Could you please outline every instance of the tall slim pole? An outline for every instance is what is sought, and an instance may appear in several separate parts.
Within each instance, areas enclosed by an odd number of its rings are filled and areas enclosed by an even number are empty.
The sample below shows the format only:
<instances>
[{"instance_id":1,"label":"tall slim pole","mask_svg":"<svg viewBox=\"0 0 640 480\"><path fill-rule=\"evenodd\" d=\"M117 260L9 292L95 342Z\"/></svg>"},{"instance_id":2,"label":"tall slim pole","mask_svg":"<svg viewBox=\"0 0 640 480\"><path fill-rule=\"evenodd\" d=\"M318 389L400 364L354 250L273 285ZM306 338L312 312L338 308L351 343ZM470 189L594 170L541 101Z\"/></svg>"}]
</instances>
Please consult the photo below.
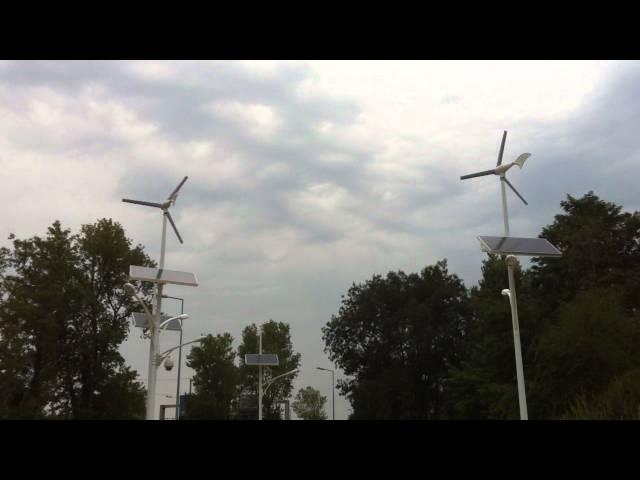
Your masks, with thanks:
<instances>
[{"instance_id":1,"label":"tall slim pole","mask_svg":"<svg viewBox=\"0 0 640 480\"><path fill-rule=\"evenodd\" d=\"M518 318L516 289L514 271L514 265L517 260L515 256L509 255L507 259L508 280L510 293L509 297L512 317L512 323L516 366L519 406L521 420L527 420L528 417L522 356ZM501 188L505 237L509 236L508 210L507 208L506 191L504 175L501 175Z\"/></svg>"},{"instance_id":2,"label":"tall slim pole","mask_svg":"<svg viewBox=\"0 0 640 480\"><path fill-rule=\"evenodd\" d=\"M505 177L503 173L500 177L503 211L503 216L505 235L506 237L510 236L509 229L508 216L507 201L506 196Z\"/></svg>"},{"instance_id":3,"label":"tall slim pole","mask_svg":"<svg viewBox=\"0 0 640 480\"><path fill-rule=\"evenodd\" d=\"M259 364L259 368L258 395L258 420L262 420L262 366L263 365ZM262 355L262 329L260 325L259 330L258 338L259 344L259 354Z\"/></svg>"},{"instance_id":4,"label":"tall slim pole","mask_svg":"<svg viewBox=\"0 0 640 480\"><path fill-rule=\"evenodd\" d=\"M163 287L161 283L157 283L156 298L156 310L152 319L149 364L148 389L147 396L147 404L146 419L151 420L155 419L155 403L157 372L157 356L159 348L159 326L161 318L162 293ZM166 213L163 217L160 263L159 268L163 270L164 266L167 216Z\"/></svg>"},{"instance_id":5,"label":"tall slim pole","mask_svg":"<svg viewBox=\"0 0 640 480\"><path fill-rule=\"evenodd\" d=\"M514 270L514 266L517 260L515 256L509 255L507 258L508 276L510 293L509 298L511 306L513 334L517 376L518 392L520 415L521 420L528 420L528 415L526 399L524 376L519 327L517 303Z\"/></svg>"},{"instance_id":6,"label":"tall slim pole","mask_svg":"<svg viewBox=\"0 0 640 480\"><path fill-rule=\"evenodd\" d=\"M181 368L181 357L183 334L183 321L181 318L180 323L180 341L178 365L177 377L176 404L176 420L179 420L180 414L180 390ZM183 308L184 300L180 298L181 302L181 314L184 314Z\"/></svg>"},{"instance_id":7,"label":"tall slim pole","mask_svg":"<svg viewBox=\"0 0 640 480\"><path fill-rule=\"evenodd\" d=\"M334 374L334 370L332 370L332 412L333 420L335 420L335 389Z\"/></svg>"}]
</instances>

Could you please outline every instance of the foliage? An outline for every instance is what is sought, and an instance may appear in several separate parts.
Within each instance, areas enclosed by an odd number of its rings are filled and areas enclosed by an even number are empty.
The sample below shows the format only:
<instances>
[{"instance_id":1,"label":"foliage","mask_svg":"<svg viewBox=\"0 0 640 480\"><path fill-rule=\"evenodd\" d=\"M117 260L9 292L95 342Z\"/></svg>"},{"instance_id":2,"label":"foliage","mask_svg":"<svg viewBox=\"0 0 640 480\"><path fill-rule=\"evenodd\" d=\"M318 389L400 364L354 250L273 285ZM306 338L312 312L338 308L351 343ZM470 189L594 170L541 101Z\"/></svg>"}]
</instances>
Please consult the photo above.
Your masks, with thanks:
<instances>
[{"instance_id":1,"label":"foliage","mask_svg":"<svg viewBox=\"0 0 640 480\"><path fill-rule=\"evenodd\" d=\"M543 228L541 236L560 248L563 253L562 258L541 258L533 259L532 274L538 295L543 298L550 311L557 309L561 302L570 301L577 293L596 288L619 287L624 293L622 300L626 310L631 311L640 307L640 297L636 294L640 288L640 213L622 212L622 207L602 200L591 191L583 197L578 199L568 195L567 200L560 202L564 213L556 215L553 224Z\"/></svg>"},{"instance_id":2,"label":"foliage","mask_svg":"<svg viewBox=\"0 0 640 480\"><path fill-rule=\"evenodd\" d=\"M324 410L324 406L327 399L319 393L320 391L310 386L299 390L292 405L292 409L298 417L304 420L326 420L327 416Z\"/></svg>"},{"instance_id":3,"label":"foliage","mask_svg":"<svg viewBox=\"0 0 640 480\"><path fill-rule=\"evenodd\" d=\"M560 308L557 324L548 328L542 335L535 351L535 367L530 395L540 414L546 418L555 418L564 415L577 397L588 398L605 394L614 379L640 367L640 351L637 347L640 341L640 326L636 320L625 315L621 299L622 295L617 289L593 289L576 295L575 299Z\"/></svg>"},{"instance_id":4,"label":"foliage","mask_svg":"<svg viewBox=\"0 0 640 480\"><path fill-rule=\"evenodd\" d=\"M0 416L4 418L138 418L144 403L144 389L135 379L136 375L126 367L118 349L128 334L127 318L135 307L128 295L123 292L122 285L127 281L129 264L153 266L140 244L133 248L122 227L111 220L103 219L91 225L83 225L79 235L73 235L57 221L48 229L47 236L20 240L11 235L13 250L2 250L2 266L11 273L2 276L3 299L0 308L0 386L6 398L0 405Z\"/></svg>"},{"instance_id":5,"label":"foliage","mask_svg":"<svg viewBox=\"0 0 640 480\"><path fill-rule=\"evenodd\" d=\"M351 401L353 408L352 418L381 419L402 419L411 418L434 419L447 417L446 394L450 368L458 364L461 357L468 313L468 301L466 288L457 276L448 273L446 259L422 270L421 274L410 274L391 272L384 278L378 275L362 284L352 286L343 300L339 311L321 331L330 357L351 379L338 381L338 388Z\"/></svg>"},{"instance_id":6,"label":"foliage","mask_svg":"<svg viewBox=\"0 0 640 480\"><path fill-rule=\"evenodd\" d=\"M281 419L281 408L278 402L288 399L291 395L293 387L293 381L298 374L288 375L278 379L272 384L265 388L273 378L296 369L300 366L301 355L293 350L290 334L290 325L270 320L262 325L263 333L262 337L263 353L277 354L279 359L279 365L275 367L263 367L263 419ZM257 411L258 387L258 366L248 366L244 363L245 355L259 352L257 329L256 324L251 324L242 331L242 342L238 348L240 383L238 395L238 405L242 404L245 408L251 404Z\"/></svg>"},{"instance_id":7,"label":"foliage","mask_svg":"<svg viewBox=\"0 0 640 480\"><path fill-rule=\"evenodd\" d=\"M234 363L236 355L232 347L233 337L228 333L214 336L209 335L196 346L192 348L187 358L187 366L195 370L193 381L196 393L189 396L187 412L184 419L229 419L231 415L231 407L239 379L238 367Z\"/></svg>"}]
</instances>

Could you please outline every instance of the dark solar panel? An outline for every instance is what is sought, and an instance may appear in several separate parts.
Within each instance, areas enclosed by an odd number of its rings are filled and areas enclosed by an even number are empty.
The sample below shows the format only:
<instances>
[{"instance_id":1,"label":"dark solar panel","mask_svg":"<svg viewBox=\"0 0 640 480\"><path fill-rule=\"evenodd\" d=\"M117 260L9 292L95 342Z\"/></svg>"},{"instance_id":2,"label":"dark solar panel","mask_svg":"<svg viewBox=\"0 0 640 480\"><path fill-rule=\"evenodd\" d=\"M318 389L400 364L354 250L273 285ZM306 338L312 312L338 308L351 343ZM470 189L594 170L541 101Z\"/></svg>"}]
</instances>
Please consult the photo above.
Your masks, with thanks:
<instances>
[{"instance_id":1,"label":"dark solar panel","mask_svg":"<svg viewBox=\"0 0 640 480\"><path fill-rule=\"evenodd\" d=\"M489 253L504 254L537 256L546 257L558 257L562 255L560 251L546 239L538 238L527 238L496 236L479 236L478 238L481 243L483 250Z\"/></svg>"},{"instance_id":2,"label":"dark solar panel","mask_svg":"<svg viewBox=\"0 0 640 480\"><path fill-rule=\"evenodd\" d=\"M190 272L185 272L162 269L153 268L131 265L129 276L131 280L138 280L164 284L166 283L190 286L198 286L196 278L194 274Z\"/></svg>"},{"instance_id":3,"label":"dark solar panel","mask_svg":"<svg viewBox=\"0 0 640 480\"><path fill-rule=\"evenodd\" d=\"M276 366L279 365L278 356L275 354L245 354L245 364L248 365Z\"/></svg>"}]
</instances>

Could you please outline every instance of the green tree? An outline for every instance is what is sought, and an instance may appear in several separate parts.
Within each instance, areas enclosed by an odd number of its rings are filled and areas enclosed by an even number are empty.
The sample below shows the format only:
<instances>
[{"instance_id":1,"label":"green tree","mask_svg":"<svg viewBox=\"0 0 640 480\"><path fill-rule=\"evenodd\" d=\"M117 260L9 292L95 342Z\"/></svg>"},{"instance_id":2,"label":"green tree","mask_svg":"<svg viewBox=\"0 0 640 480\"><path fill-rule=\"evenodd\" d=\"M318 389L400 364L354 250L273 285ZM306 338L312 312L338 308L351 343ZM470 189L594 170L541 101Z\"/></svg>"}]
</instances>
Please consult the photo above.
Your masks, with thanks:
<instances>
[{"instance_id":1,"label":"green tree","mask_svg":"<svg viewBox=\"0 0 640 480\"><path fill-rule=\"evenodd\" d=\"M310 386L299 390L292 405L292 409L298 417L304 420L326 420L327 416L324 410L324 406L327 399L319 393L320 391Z\"/></svg>"},{"instance_id":2,"label":"green tree","mask_svg":"<svg viewBox=\"0 0 640 480\"><path fill-rule=\"evenodd\" d=\"M4 298L0 306L0 387L6 395L0 414L5 418L137 418L144 415L144 391L135 374L126 366L118 348L128 334L127 318L135 307L131 299L121 290L128 277L128 266L132 264L152 266L153 262L144 254L142 246L132 247L121 226L111 220L102 219L92 225L83 225L79 235L73 235L56 221L48 230L47 236L20 240L12 236L13 250L3 252L3 263L13 273L2 276ZM148 286L142 288L143 294L150 294Z\"/></svg>"},{"instance_id":3,"label":"green tree","mask_svg":"<svg viewBox=\"0 0 640 480\"><path fill-rule=\"evenodd\" d=\"M561 302L570 301L577 293L594 288L605 288L616 286L625 291L622 300L627 311L640 308L640 296L636 295L640 288L640 213L622 212L622 207L602 200L591 191L581 198L575 198L569 195L561 204L564 213L556 215L553 223L542 230L541 236L560 248L563 253L561 258L533 258L532 271L535 285L539 296L544 299L549 311L557 310Z\"/></svg>"},{"instance_id":4,"label":"green tree","mask_svg":"<svg viewBox=\"0 0 640 480\"><path fill-rule=\"evenodd\" d=\"M623 294L619 289L594 289L580 293L570 302L562 306L559 311L557 324L551 326L542 334L534 353L535 363L530 391L530 400L544 418L559 418L569 413L571 409L588 402L595 406L616 395L616 379L625 378L624 388L629 387L631 381L638 380L638 376L624 377L631 372L636 372L640 367L640 351L637 347L640 341L640 326L637 319L629 317L624 311L622 298ZM610 409L611 414L628 415L628 409ZM628 399L636 401L639 397L635 394ZM640 389L639 383L633 387L636 391ZM605 408L602 414L609 414Z\"/></svg>"},{"instance_id":5,"label":"green tree","mask_svg":"<svg viewBox=\"0 0 640 480\"><path fill-rule=\"evenodd\" d=\"M352 419L431 419L446 418L449 414L446 400L450 367L458 365L463 351L468 313L468 300L466 288L457 276L448 272L446 259L426 268L419 273L389 272L385 278L378 275L362 284L354 284L343 299L338 313L322 329L325 349L331 360L351 378L338 381L338 388L350 401L353 407Z\"/></svg>"},{"instance_id":6,"label":"green tree","mask_svg":"<svg viewBox=\"0 0 640 480\"><path fill-rule=\"evenodd\" d=\"M300 366L300 353L295 352L292 344L289 325L284 323L270 320L262 325L263 333L262 337L263 353L277 354L279 359L279 365L275 367L263 367L263 387L274 378L280 375L296 369ZM242 342L238 349L238 356L240 360L240 385L237 403L245 408L252 405L255 409L257 419L258 384L258 367L244 364L245 354L258 353L259 349L258 344L257 327L254 323L244 329L242 333ZM292 374L276 380L263 394L263 419L281 419L281 408L278 402L288 399L291 395L293 387L293 381L298 374Z\"/></svg>"},{"instance_id":7,"label":"green tree","mask_svg":"<svg viewBox=\"0 0 640 480\"><path fill-rule=\"evenodd\" d=\"M217 419L226 420L231 418L231 407L239 379L238 367L234 363L236 355L232 347L233 339L229 333L214 336L209 335L198 345L193 347L187 357L187 365L195 371L193 382L195 389L195 394L190 395L187 401L187 410L184 419Z\"/></svg>"},{"instance_id":8,"label":"green tree","mask_svg":"<svg viewBox=\"0 0 640 480\"><path fill-rule=\"evenodd\" d=\"M595 420L640 420L640 369L635 369L613 379L605 391L590 398L583 394L579 395L577 399L573 401L566 413L559 418L566 419Z\"/></svg>"}]
</instances>

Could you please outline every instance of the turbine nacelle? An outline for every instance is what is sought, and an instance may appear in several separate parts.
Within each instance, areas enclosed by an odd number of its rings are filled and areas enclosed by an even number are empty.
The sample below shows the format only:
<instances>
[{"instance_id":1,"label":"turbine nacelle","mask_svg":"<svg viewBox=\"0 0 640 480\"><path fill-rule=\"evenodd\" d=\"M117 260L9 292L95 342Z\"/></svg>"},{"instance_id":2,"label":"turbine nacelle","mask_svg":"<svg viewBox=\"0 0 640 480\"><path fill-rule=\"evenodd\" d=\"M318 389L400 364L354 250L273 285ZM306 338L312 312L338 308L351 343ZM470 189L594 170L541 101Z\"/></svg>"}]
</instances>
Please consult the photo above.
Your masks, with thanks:
<instances>
[{"instance_id":1,"label":"turbine nacelle","mask_svg":"<svg viewBox=\"0 0 640 480\"><path fill-rule=\"evenodd\" d=\"M494 174L498 175L502 175L506 173L510 168L516 165L521 169L526 161L531 155L530 153L523 153L513 162L506 164L497 166L494 170Z\"/></svg>"}]
</instances>

